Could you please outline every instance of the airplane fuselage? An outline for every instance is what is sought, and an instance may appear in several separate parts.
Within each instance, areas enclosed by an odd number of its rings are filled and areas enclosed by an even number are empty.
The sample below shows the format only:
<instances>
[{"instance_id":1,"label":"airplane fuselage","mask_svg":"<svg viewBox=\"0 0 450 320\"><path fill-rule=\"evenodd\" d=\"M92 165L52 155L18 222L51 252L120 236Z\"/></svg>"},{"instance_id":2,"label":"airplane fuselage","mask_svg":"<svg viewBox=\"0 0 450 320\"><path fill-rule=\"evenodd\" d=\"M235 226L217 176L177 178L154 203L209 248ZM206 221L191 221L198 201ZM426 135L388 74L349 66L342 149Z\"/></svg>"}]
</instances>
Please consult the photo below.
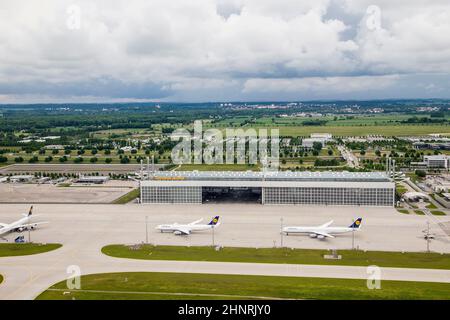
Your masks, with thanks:
<instances>
[{"instance_id":1,"label":"airplane fuselage","mask_svg":"<svg viewBox=\"0 0 450 320\"><path fill-rule=\"evenodd\" d=\"M197 224L191 225L177 224L169 224L165 225L160 225L156 228L162 232L169 232L177 234L177 233L180 228L184 229L188 229L191 232L196 231L200 231L212 229L216 226L212 225L210 225L202 224L203 225Z\"/></svg>"},{"instance_id":2,"label":"airplane fuselage","mask_svg":"<svg viewBox=\"0 0 450 320\"><path fill-rule=\"evenodd\" d=\"M320 233L326 233L331 235L347 233L349 232L356 231L357 229L346 227L328 227L324 228L310 227L287 227L283 229L283 231L286 235L293 234L307 234L311 236L312 237L316 237Z\"/></svg>"},{"instance_id":3,"label":"airplane fuselage","mask_svg":"<svg viewBox=\"0 0 450 320\"><path fill-rule=\"evenodd\" d=\"M23 231L20 226L25 225L23 224L28 224L30 220L30 217L28 216L23 218L22 218L12 223L7 225L0 229L0 236L17 230L19 231Z\"/></svg>"}]
</instances>

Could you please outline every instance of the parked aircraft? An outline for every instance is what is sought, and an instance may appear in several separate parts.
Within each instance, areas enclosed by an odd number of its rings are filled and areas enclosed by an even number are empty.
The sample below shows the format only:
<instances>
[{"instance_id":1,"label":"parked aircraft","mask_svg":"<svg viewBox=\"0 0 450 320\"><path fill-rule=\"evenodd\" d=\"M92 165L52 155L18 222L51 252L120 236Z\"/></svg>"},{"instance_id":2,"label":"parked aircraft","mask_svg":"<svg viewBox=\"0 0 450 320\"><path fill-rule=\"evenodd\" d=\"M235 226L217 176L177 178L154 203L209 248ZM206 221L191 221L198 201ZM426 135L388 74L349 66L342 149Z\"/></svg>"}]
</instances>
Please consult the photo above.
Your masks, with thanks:
<instances>
[{"instance_id":1,"label":"parked aircraft","mask_svg":"<svg viewBox=\"0 0 450 320\"><path fill-rule=\"evenodd\" d=\"M23 214L24 217L16 221L9 224L0 223L0 237L1 237L6 234L12 232L21 232L25 230L31 230L35 229L38 225L44 224L49 222L37 222L33 223L31 222L33 207L32 205L28 213L29 214ZM6 241L7 239L2 238Z\"/></svg>"},{"instance_id":2,"label":"parked aircraft","mask_svg":"<svg viewBox=\"0 0 450 320\"><path fill-rule=\"evenodd\" d=\"M221 224L217 221L219 220L219 216L215 216L208 224L199 224L204 219L200 219L196 221L192 222L188 224L180 224L176 223L172 224L166 224L160 225L155 228L163 232L171 232L177 235L188 235L194 231L200 231L212 229L217 227Z\"/></svg>"},{"instance_id":3,"label":"parked aircraft","mask_svg":"<svg viewBox=\"0 0 450 320\"><path fill-rule=\"evenodd\" d=\"M328 237L329 238L334 238L334 236L332 235L346 233L355 231L360 230L360 226L363 218L358 218L348 227L333 227L329 226L334 222L332 220L322 225L318 226L290 226L283 228L282 233L283 231L286 235L293 234L308 234L312 238L324 239Z\"/></svg>"}]
</instances>

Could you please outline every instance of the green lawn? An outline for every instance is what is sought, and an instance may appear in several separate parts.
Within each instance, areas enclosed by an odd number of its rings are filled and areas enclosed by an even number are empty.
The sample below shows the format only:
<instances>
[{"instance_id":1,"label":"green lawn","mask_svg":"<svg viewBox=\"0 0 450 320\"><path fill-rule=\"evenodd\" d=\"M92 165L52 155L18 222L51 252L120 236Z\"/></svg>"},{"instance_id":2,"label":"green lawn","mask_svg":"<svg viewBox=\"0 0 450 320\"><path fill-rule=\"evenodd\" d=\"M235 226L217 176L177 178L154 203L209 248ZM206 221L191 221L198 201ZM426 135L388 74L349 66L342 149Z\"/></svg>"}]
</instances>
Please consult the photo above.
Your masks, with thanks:
<instances>
[{"instance_id":1,"label":"green lawn","mask_svg":"<svg viewBox=\"0 0 450 320\"><path fill-rule=\"evenodd\" d=\"M138 188L136 189L134 189L126 194L120 197L112 202L114 204L124 204L129 203L129 202L134 200L140 196L140 189Z\"/></svg>"},{"instance_id":2,"label":"green lawn","mask_svg":"<svg viewBox=\"0 0 450 320\"><path fill-rule=\"evenodd\" d=\"M397 209L398 212L404 214L409 214L409 210L405 209Z\"/></svg>"},{"instance_id":3,"label":"green lawn","mask_svg":"<svg viewBox=\"0 0 450 320\"><path fill-rule=\"evenodd\" d=\"M446 215L443 211L435 210L434 210L430 212L434 215L436 215L442 216Z\"/></svg>"},{"instance_id":4,"label":"green lawn","mask_svg":"<svg viewBox=\"0 0 450 320\"><path fill-rule=\"evenodd\" d=\"M414 212L418 215L425 215L425 213L421 210L414 210Z\"/></svg>"},{"instance_id":5,"label":"green lawn","mask_svg":"<svg viewBox=\"0 0 450 320\"><path fill-rule=\"evenodd\" d=\"M0 285L2 283L4 278L2 277L4 276L0 275Z\"/></svg>"},{"instance_id":6,"label":"green lawn","mask_svg":"<svg viewBox=\"0 0 450 320\"><path fill-rule=\"evenodd\" d=\"M358 280L319 278L284 277L266 276L195 274L183 273L111 273L82 276L81 280L82 288L78 290L67 290L65 281L59 282L37 297L38 300L73 299L93 300L162 299L268 299L340 299L351 300L374 299L434 299L450 299L450 283L437 283L390 281L381 281L381 289L368 289L366 280Z\"/></svg>"},{"instance_id":7,"label":"green lawn","mask_svg":"<svg viewBox=\"0 0 450 320\"><path fill-rule=\"evenodd\" d=\"M435 205L432 203L431 203L427 205L426 208L431 209L437 209L436 205Z\"/></svg>"},{"instance_id":8,"label":"green lawn","mask_svg":"<svg viewBox=\"0 0 450 320\"><path fill-rule=\"evenodd\" d=\"M337 252L344 257L340 260L327 260L322 257L329 252L325 250L295 249L281 248L247 248L225 247L218 251L211 247L205 246L201 247L195 246L190 247L174 246L162 246L142 245L139 250L123 245L110 245L102 248L102 252L107 255L122 258L128 258L153 260L209 261L264 263L308 264L331 265L342 265L361 266L376 265L382 267L402 267L417 268L450 269L450 254L443 255L436 253L411 253L389 252L370 251L366 252L361 251L343 250Z\"/></svg>"},{"instance_id":9,"label":"green lawn","mask_svg":"<svg viewBox=\"0 0 450 320\"><path fill-rule=\"evenodd\" d=\"M0 245L0 257L30 255L42 253L54 250L59 248L63 245L54 243L48 244L26 243L4 243Z\"/></svg>"}]
</instances>

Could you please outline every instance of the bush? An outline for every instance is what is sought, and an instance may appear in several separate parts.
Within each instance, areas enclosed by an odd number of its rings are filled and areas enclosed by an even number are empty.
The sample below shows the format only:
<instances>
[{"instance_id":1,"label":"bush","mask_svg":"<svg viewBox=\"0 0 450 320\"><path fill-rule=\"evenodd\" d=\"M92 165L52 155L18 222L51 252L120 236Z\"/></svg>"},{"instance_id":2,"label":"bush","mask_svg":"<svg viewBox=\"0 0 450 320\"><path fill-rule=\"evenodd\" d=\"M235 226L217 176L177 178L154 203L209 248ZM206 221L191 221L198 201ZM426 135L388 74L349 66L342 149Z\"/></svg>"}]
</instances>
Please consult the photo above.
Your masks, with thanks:
<instances>
[{"instance_id":1,"label":"bush","mask_svg":"<svg viewBox=\"0 0 450 320\"><path fill-rule=\"evenodd\" d=\"M67 157L66 156L62 156L64 157L59 158L59 161L62 163L67 161Z\"/></svg>"},{"instance_id":2,"label":"bush","mask_svg":"<svg viewBox=\"0 0 450 320\"><path fill-rule=\"evenodd\" d=\"M74 163L79 163L83 162L84 159L82 157L78 157L74 159Z\"/></svg>"},{"instance_id":3,"label":"bush","mask_svg":"<svg viewBox=\"0 0 450 320\"><path fill-rule=\"evenodd\" d=\"M6 163L8 161L7 157L1 156L0 157L0 163Z\"/></svg>"},{"instance_id":4,"label":"bush","mask_svg":"<svg viewBox=\"0 0 450 320\"><path fill-rule=\"evenodd\" d=\"M92 163L96 163L98 159L96 157L92 157L91 159L90 157L90 162Z\"/></svg>"},{"instance_id":5,"label":"bush","mask_svg":"<svg viewBox=\"0 0 450 320\"><path fill-rule=\"evenodd\" d=\"M126 157L124 157L119 161L123 164L128 164L130 162L129 158L125 156Z\"/></svg>"},{"instance_id":6,"label":"bush","mask_svg":"<svg viewBox=\"0 0 450 320\"><path fill-rule=\"evenodd\" d=\"M111 163L112 161L112 159L110 158L106 158L105 161L107 163Z\"/></svg>"},{"instance_id":7,"label":"bush","mask_svg":"<svg viewBox=\"0 0 450 320\"><path fill-rule=\"evenodd\" d=\"M49 156L44 159L45 162L49 162L53 161L53 157L51 156Z\"/></svg>"},{"instance_id":8,"label":"bush","mask_svg":"<svg viewBox=\"0 0 450 320\"><path fill-rule=\"evenodd\" d=\"M28 162L31 163L35 163L39 161L39 160L37 156L32 156L34 157L30 158Z\"/></svg>"},{"instance_id":9,"label":"bush","mask_svg":"<svg viewBox=\"0 0 450 320\"><path fill-rule=\"evenodd\" d=\"M426 173L424 170L416 170L415 173L418 177L423 178L425 178L427 174Z\"/></svg>"},{"instance_id":10,"label":"bush","mask_svg":"<svg viewBox=\"0 0 450 320\"><path fill-rule=\"evenodd\" d=\"M21 157L17 157L13 160L17 163L21 163L25 160Z\"/></svg>"}]
</instances>

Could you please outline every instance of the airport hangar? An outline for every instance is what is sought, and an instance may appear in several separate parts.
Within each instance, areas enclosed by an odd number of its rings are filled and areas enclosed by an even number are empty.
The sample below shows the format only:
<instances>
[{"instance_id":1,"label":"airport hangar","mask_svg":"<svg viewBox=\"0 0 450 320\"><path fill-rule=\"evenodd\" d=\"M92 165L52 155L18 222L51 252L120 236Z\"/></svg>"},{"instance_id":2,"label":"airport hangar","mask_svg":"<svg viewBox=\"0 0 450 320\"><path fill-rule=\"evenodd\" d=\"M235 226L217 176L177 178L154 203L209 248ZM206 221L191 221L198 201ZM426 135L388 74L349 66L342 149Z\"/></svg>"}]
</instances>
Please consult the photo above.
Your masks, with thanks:
<instances>
[{"instance_id":1,"label":"airport hangar","mask_svg":"<svg viewBox=\"0 0 450 320\"><path fill-rule=\"evenodd\" d=\"M385 172L292 172L288 171L276 172L238 172L206 171L202 172L194 171L166 171L164 172L153 172L148 175L149 179L140 182L140 203L145 204L196 204L220 202L239 202L278 205L282 204L370 206L394 207L395 199L395 184Z\"/></svg>"}]
</instances>

